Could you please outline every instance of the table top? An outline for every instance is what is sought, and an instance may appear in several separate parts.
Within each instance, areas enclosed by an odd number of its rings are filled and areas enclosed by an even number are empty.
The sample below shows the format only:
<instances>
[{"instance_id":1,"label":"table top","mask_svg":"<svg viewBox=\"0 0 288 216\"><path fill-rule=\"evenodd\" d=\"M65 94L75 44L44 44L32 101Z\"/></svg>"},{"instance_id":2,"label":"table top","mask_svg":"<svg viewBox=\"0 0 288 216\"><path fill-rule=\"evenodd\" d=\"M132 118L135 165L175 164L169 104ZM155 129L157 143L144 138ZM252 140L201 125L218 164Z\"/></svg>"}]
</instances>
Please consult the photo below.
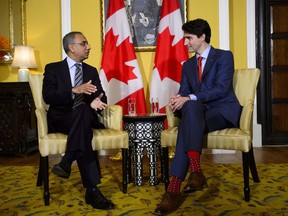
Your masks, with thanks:
<instances>
[{"instance_id":1,"label":"table top","mask_svg":"<svg viewBox=\"0 0 288 216\"><path fill-rule=\"evenodd\" d=\"M157 114L147 113L142 113L144 114L129 115L125 115L123 116L123 120L128 122L129 121L162 121L167 118L166 114L162 113Z\"/></svg>"}]
</instances>

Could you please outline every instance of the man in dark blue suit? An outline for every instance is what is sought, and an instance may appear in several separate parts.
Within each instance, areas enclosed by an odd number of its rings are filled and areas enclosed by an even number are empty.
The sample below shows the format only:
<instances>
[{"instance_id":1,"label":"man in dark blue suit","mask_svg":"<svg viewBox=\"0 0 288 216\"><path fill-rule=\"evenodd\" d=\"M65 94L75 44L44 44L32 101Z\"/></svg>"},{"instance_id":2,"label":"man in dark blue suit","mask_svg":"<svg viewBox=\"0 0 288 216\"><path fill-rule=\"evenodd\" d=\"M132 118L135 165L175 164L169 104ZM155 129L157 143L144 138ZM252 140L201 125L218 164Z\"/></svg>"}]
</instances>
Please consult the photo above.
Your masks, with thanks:
<instances>
[{"instance_id":1,"label":"man in dark blue suit","mask_svg":"<svg viewBox=\"0 0 288 216\"><path fill-rule=\"evenodd\" d=\"M180 192L181 184L184 180L188 171L190 172L188 181L183 190L188 193L196 190L200 190L208 186L207 181L201 170L200 161L200 157L202 150L202 143L204 134L217 130L238 126L241 111L241 107L237 99L233 89L234 60L232 52L213 48L210 44L211 30L208 22L202 19L196 19L186 23L181 27L184 32L185 44L190 53L195 53L195 55L183 64L182 75L178 94L170 99L169 106L174 113L180 115L181 119L178 129L177 141L175 155L169 171L171 178L167 191L164 195L160 204L156 209L154 213L161 214L168 214L178 209L182 203Z\"/></svg>"},{"instance_id":2,"label":"man in dark blue suit","mask_svg":"<svg viewBox=\"0 0 288 216\"><path fill-rule=\"evenodd\" d=\"M71 32L63 37L63 47L68 57L62 61L51 63L46 65L45 69L42 92L44 101L50 106L47 114L48 128L48 133L53 133L60 132L68 135L66 152L61 162L52 168L52 172L62 178L69 178L71 171L71 165L74 160L77 160L77 164L79 168L83 184L86 189L86 193L85 198L87 203L98 209L109 209L114 208L114 204L105 198L97 187L100 182L100 178L96 160L91 143L93 135L92 128L104 128L104 125L99 122L97 113L106 108L107 98L101 84L97 70L93 67L83 62L89 55L91 47L84 36L81 32Z\"/></svg>"}]
</instances>

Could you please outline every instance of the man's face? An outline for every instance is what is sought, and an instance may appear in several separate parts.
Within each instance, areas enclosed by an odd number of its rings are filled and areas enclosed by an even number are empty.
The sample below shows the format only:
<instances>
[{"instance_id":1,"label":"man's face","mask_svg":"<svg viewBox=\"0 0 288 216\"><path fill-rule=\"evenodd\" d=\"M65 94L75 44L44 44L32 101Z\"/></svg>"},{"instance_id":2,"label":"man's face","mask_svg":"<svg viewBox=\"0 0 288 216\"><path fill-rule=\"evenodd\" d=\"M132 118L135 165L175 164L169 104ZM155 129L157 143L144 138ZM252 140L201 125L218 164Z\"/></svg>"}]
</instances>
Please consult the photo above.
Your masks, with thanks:
<instances>
[{"instance_id":1,"label":"man's face","mask_svg":"<svg viewBox=\"0 0 288 216\"><path fill-rule=\"evenodd\" d=\"M190 53L196 52L197 53L201 53L201 47L202 49L203 40L205 43L205 37L204 33L199 39L197 36L197 35L186 33L184 33L184 44L187 48Z\"/></svg>"},{"instance_id":2,"label":"man's face","mask_svg":"<svg viewBox=\"0 0 288 216\"><path fill-rule=\"evenodd\" d=\"M71 56L75 61L80 62L88 58L89 56L90 50L91 48L88 42L84 36L80 34L77 34L75 37L74 41L73 43L69 45Z\"/></svg>"}]
</instances>

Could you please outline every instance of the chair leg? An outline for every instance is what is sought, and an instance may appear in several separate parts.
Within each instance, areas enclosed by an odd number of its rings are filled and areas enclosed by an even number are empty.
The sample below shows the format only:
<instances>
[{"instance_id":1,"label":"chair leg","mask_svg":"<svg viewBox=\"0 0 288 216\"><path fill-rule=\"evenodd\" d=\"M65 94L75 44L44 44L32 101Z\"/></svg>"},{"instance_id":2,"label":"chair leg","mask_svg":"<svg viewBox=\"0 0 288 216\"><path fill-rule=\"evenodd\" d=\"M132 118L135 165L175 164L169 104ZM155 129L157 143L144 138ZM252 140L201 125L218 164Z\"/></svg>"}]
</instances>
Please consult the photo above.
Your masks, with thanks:
<instances>
[{"instance_id":1,"label":"chair leg","mask_svg":"<svg viewBox=\"0 0 288 216\"><path fill-rule=\"evenodd\" d=\"M164 169L164 158L162 148L163 147L159 146L160 157L160 161L161 175L161 182L164 183L165 182Z\"/></svg>"},{"instance_id":2,"label":"chair leg","mask_svg":"<svg viewBox=\"0 0 288 216\"><path fill-rule=\"evenodd\" d=\"M122 184L122 190L124 194L127 193L127 185L129 180L128 171L127 173L128 165L128 149L126 149L122 148L122 179L123 177Z\"/></svg>"},{"instance_id":3,"label":"chair leg","mask_svg":"<svg viewBox=\"0 0 288 216\"><path fill-rule=\"evenodd\" d=\"M48 207L50 198L49 185L49 170L48 172L49 166L49 161L48 156L44 157L41 157L42 162L41 162L43 166L42 167L42 172L44 183L44 201L46 207L47 205Z\"/></svg>"},{"instance_id":4,"label":"chair leg","mask_svg":"<svg viewBox=\"0 0 288 216\"><path fill-rule=\"evenodd\" d=\"M164 147L160 148L162 149L162 157L161 162L164 164L160 166L163 166L163 175L165 187L165 191L167 190L169 183L169 160L168 151L168 147Z\"/></svg>"},{"instance_id":5,"label":"chair leg","mask_svg":"<svg viewBox=\"0 0 288 216\"><path fill-rule=\"evenodd\" d=\"M249 163L250 165L249 158L249 153L245 152L242 152L242 157L243 169L244 185L244 200L247 202L251 201L250 200L250 194L249 177Z\"/></svg>"},{"instance_id":6,"label":"chair leg","mask_svg":"<svg viewBox=\"0 0 288 216\"><path fill-rule=\"evenodd\" d=\"M99 159L99 154L98 150L93 151L95 152L96 164L98 171L99 177L102 178L102 176L100 164Z\"/></svg>"},{"instance_id":7,"label":"chair leg","mask_svg":"<svg viewBox=\"0 0 288 216\"><path fill-rule=\"evenodd\" d=\"M249 153L249 165L253 180L255 182L259 183L260 181L257 170L255 161L253 147L252 147L249 152L248 155Z\"/></svg>"},{"instance_id":8,"label":"chair leg","mask_svg":"<svg viewBox=\"0 0 288 216\"><path fill-rule=\"evenodd\" d=\"M41 156L40 154L39 163L38 175L37 179L36 186L42 186L43 180L43 174L42 176L43 172L42 174L43 165L41 157Z\"/></svg>"}]
</instances>

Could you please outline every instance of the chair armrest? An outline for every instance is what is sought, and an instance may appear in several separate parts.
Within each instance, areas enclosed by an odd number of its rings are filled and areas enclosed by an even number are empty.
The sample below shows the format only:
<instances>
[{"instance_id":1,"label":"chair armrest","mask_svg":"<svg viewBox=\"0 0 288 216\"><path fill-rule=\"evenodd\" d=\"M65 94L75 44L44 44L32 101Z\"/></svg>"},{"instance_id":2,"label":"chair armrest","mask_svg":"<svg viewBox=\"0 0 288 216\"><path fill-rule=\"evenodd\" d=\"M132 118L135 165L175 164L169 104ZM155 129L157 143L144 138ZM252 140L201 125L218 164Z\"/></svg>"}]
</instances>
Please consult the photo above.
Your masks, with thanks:
<instances>
[{"instance_id":1,"label":"chair armrest","mask_svg":"<svg viewBox=\"0 0 288 216\"><path fill-rule=\"evenodd\" d=\"M123 114L122 107L119 105L108 105L106 109L102 111L102 115L100 118L100 122L102 122L105 126L107 128L118 130L122 130L123 124L122 125L123 118Z\"/></svg>"},{"instance_id":2,"label":"chair armrest","mask_svg":"<svg viewBox=\"0 0 288 216\"><path fill-rule=\"evenodd\" d=\"M253 111L254 107L253 101L250 101L243 106L240 118L240 122L239 125L241 130L248 133L252 132Z\"/></svg>"},{"instance_id":3,"label":"chair armrest","mask_svg":"<svg viewBox=\"0 0 288 216\"><path fill-rule=\"evenodd\" d=\"M42 137L48 134L47 117L47 111L45 109L41 108L37 108L35 111L35 112L37 119L38 136L38 137Z\"/></svg>"},{"instance_id":4,"label":"chair armrest","mask_svg":"<svg viewBox=\"0 0 288 216\"><path fill-rule=\"evenodd\" d=\"M170 106L167 106L165 107L166 111L167 118L168 128L170 128L178 126L179 122L180 122L180 118L176 117L172 111L169 107Z\"/></svg>"}]
</instances>

